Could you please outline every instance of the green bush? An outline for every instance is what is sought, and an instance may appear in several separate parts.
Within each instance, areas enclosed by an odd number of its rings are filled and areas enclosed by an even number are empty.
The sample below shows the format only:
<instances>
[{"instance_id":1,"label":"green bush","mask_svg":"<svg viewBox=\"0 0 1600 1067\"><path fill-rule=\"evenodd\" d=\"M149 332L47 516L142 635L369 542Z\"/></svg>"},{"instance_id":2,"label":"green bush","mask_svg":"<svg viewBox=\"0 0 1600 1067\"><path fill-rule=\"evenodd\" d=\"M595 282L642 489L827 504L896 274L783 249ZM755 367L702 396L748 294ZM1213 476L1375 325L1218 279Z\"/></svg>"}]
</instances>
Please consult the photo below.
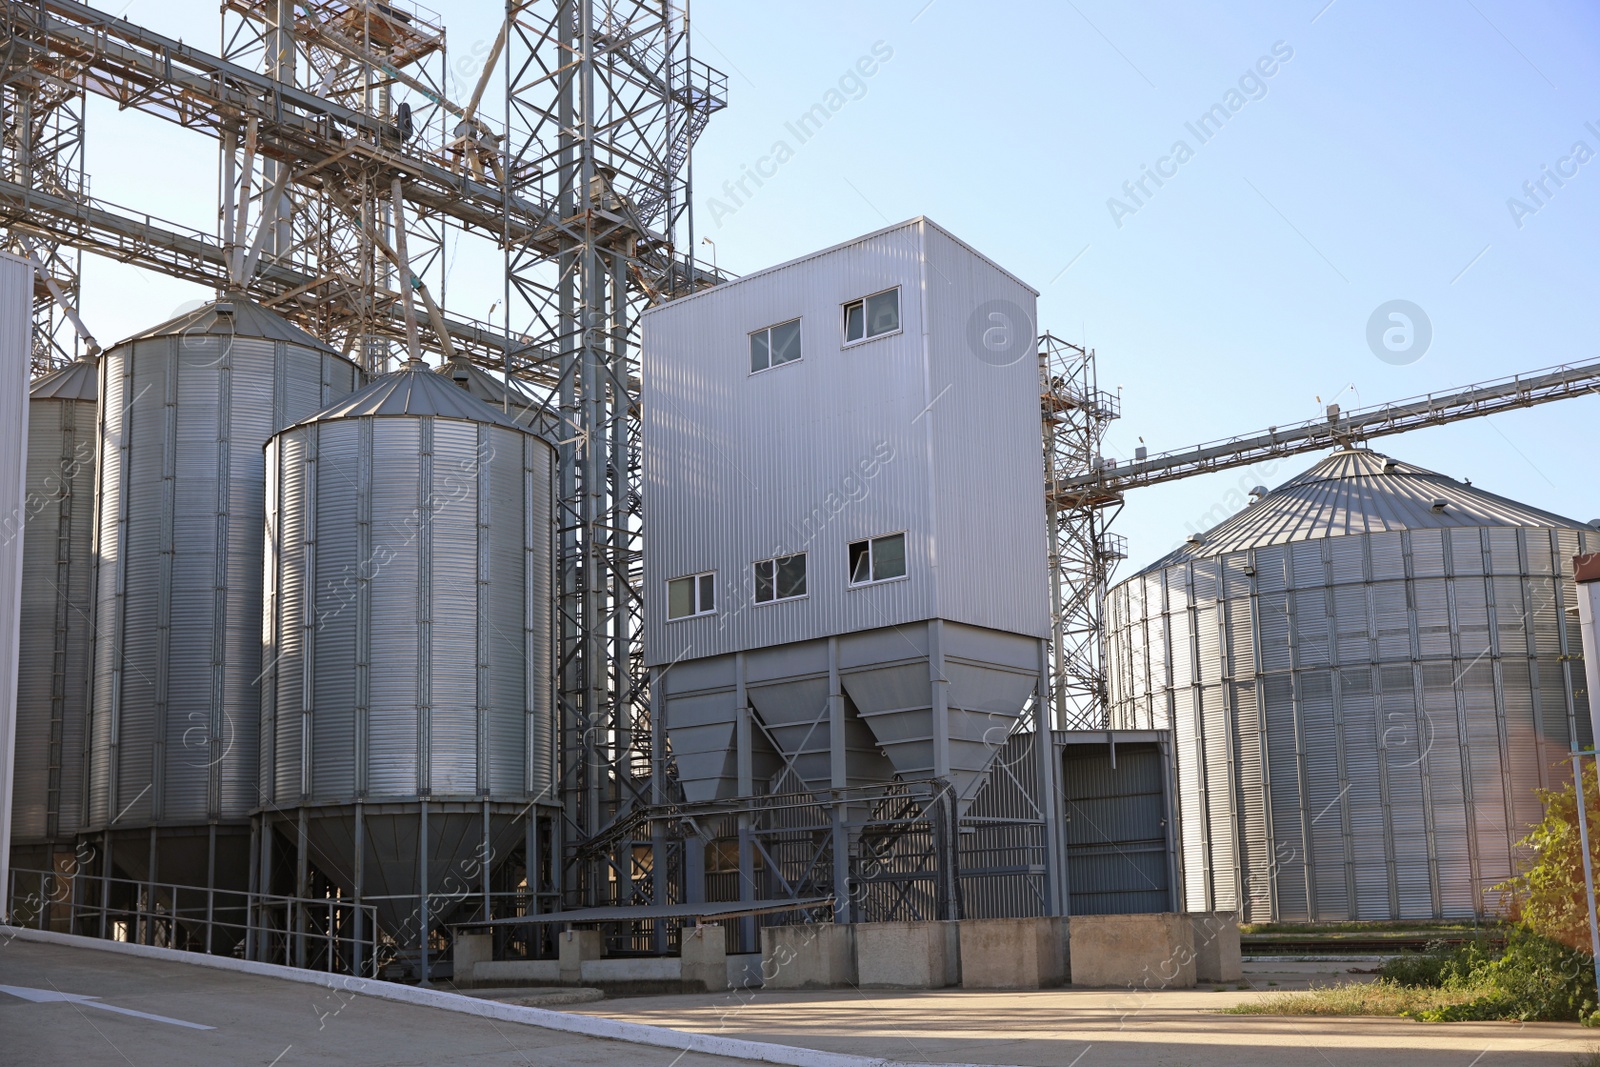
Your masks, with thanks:
<instances>
[{"instance_id":1,"label":"green bush","mask_svg":"<svg viewBox=\"0 0 1600 1067\"><path fill-rule=\"evenodd\" d=\"M1405 1011L1408 1016L1428 1021L1499 1020L1546 1021L1590 1021L1598 1009L1591 956L1566 947L1523 926L1513 928L1503 948L1482 938L1459 945L1434 944L1426 952L1403 955L1387 962L1380 972L1380 979L1405 988L1438 989L1464 996L1439 1005Z\"/></svg>"},{"instance_id":2,"label":"green bush","mask_svg":"<svg viewBox=\"0 0 1600 1067\"><path fill-rule=\"evenodd\" d=\"M1519 844L1531 850L1535 858L1529 869L1495 888L1502 893L1501 900L1511 919L1571 949L1589 950L1591 943L1589 917L1597 902L1586 891L1575 790L1571 782L1558 790L1537 790L1546 812L1540 822L1533 825ZM1589 847L1593 868L1600 873L1600 789L1594 760L1583 761L1585 807L1589 828Z\"/></svg>"},{"instance_id":3,"label":"green bush","mask_svg":"<svg viewBox=\"0 0 1600 1067\"><path fill-rule=\"evenodd\" d=\"M1499 950L1494 941L1481 933L1466 942L1433 941L1422 953L1404 953L1385 962L1379 971L1380 977L1406 987L1421 988L1463 987L1473 982L1475 973L1485 964L1498 956Z\"/></svg>"},{"instance_id":4,"label":"green bush","mask_svg":"<svg viewBox=\"0 0 1600 1067\"><path fill-rule=\"evenodd\" d=\"M1415 1016L1426 1021L1495 1020L1546 1021L1578 1021L1596 1023L1597 1001L1592 958L1586 953L1570 949L1527 928L1516 927L1502 952L1470 958L1478 946L1463 946L1460 959L1446 960L1443 988L1476 987L1480 994L1470 1001L1420 1012Z\"/></svg>"}]
</instances>

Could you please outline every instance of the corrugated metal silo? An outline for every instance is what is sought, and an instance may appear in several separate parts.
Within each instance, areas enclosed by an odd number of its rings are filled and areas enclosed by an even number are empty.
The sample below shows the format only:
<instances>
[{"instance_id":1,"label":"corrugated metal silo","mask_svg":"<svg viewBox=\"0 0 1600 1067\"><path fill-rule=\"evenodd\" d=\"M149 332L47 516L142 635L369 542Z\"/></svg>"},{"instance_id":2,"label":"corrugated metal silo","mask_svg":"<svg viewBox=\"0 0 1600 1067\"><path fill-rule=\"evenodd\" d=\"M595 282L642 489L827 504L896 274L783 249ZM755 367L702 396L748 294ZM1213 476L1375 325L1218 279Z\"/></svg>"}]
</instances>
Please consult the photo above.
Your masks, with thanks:
<instances>
[{"instance_id":1,"label":"corrugated metal silo","mask_svg":"<svg viewBox=\"0 0 1600 1067\"><path fill-rule=\"evenodd\" d=\"M553 777L552 568L553 449L544 440L418 362L380 378L354 395L276 434L267 446L267 582L261 748L262 810L286 837L304 841L301 856L347 894L377 906L381 924L394 937L414 936L423 878L434 892L449 879L476 885L479 849L487 849L491 871L530 839L535 805L549 801Z\"/></svg>"},{"instance_id":2,"label":"corrugated metal silo","mask_svg":"<svg viewBox=\"0 0 1600 1067\"><path fill-rule=\"evenodd\" d=\"M83 820L83 785L91 633L92 541L98 372L94 360L81 359L34 381L30 390L24 530L19 677L12 835L13 868L52 869L55 853L70 853Z\"/></svg>"},{"instance_id":3,"label":"corrugated metal silo","mask_svg":"<svg viewBox=\"0 0 1600 1067\"><path fill-rule=\"evenodd\" d=\"M249 816L258 805L263 504L263 447L273 432L351 392L359 382L356 366L310 335L241 296L209 304L119 343L102 356L96 539L95 617L87 827L92 831L115 831L105 839L114 865L132 877L170 883L243 887L247 870Z\"/></svg>"},{"instance_id":4,"label":"corrugated metal silo","mask_svg":"<svg viewBox=\"0 0 1600 1067\"><path fill-rule=\"evenodd\" d=\"M1176 752L1184 897L1190 910L1240 909L1252 921L1460 918L1495 911L1493 886L1509 877L1520 858L1513 844L1542 813L1534 788L1560 784L1559 759L1591 739L1581 670L1570 563L1575 552L1600 545L1600 534L1578 523L1368 450L1339 451L1110 591L1107 614L1112 721L1116 728L1171 728Z\"/></svg>"}]
</instances>

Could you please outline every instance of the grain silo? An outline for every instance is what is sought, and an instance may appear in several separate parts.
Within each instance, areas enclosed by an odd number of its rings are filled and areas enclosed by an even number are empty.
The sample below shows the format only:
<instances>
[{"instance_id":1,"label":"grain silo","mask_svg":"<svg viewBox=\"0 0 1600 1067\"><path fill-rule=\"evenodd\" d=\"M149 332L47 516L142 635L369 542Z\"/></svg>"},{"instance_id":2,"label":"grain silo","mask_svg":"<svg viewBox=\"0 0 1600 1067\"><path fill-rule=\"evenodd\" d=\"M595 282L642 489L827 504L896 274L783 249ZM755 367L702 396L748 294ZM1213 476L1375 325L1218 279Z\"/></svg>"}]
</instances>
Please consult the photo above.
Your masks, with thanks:
<instances>
[{"instance_id":1,"label":"grain silo","mask_svg":"<svg viewBox=\"0 0 1600 1067\"><path fill-rule=\"evenodd\" d=\"M15 772L13 787L12 867L27 870L70 869L75 836L82 827L85 740L91 633L92 541L98 372L94 360L85 357L35 380L30 389L25 502Z\"/></svg>"},{"instance_id":2,"label":"grain silo","mask_svg":"<svg viewBox=\"0 0 1600 1067\"><path fill-rule=\"evenodd\" d=\"M118 875L146 882L245 889L248 871L249 818L260 802L257 785L260 696L264 445L273 432L351 392L358 383L358 368L324 344L262 307L236 296L187 313L111 347L101 359L93 669L87 825ZM156 888L146 898L157 907L162 892Z\"/></svg>"},{"instance_id":3,"label":"grain silo","mask_svg":"<svg viewBox=\"0 0 1600 1067\"><path fill-rule=\"evenodd\" d=\"M478 399L504 414L520 425L533 429L552 441L561 439L559 416L542 405L519 380L513 378L509 383L501 376L497 376L463 358L459 357L442 362L435 370Z\"/></svg>"},{"instance_id":4,"label":"grain silo","mask_svg":"<svg viewBox=\"0 0 1600 1067\"><path fill-rule=\"evenodd\" d=\"M420 946L419 934L455 917L482 917L485 893L512 893L531 856L537 872L536 818L551 801L554 755L552 720L552 497L554 454L548 443L422 364L412 361L335 405L277 433L267 447L267 582L262 720L262 817L269 828L259 860L264 885L303 896L313 869L345 898L375 907L381 935L402 952Z\"/></svg>"},{"instance_id":5,"label":"grain silo","mask_svg":"<svg viewBox=\"0 0 1600 1067\"><path fill-rule=\"evenodd\" d=\"M1534 788L1561 784L1568 752L1591 741L1574 602L1570 558L1600 545L1600 535L1579 523L1365 449L1338 451L1111 590L1106 614L1112 726L1174 731L1184 899L1189 910L1239 909L1251 921L1432 919L1491 914L1498 904L1493 888L1521 861L1514 843L1543 812Z\"/></svg>"}]
</instances>

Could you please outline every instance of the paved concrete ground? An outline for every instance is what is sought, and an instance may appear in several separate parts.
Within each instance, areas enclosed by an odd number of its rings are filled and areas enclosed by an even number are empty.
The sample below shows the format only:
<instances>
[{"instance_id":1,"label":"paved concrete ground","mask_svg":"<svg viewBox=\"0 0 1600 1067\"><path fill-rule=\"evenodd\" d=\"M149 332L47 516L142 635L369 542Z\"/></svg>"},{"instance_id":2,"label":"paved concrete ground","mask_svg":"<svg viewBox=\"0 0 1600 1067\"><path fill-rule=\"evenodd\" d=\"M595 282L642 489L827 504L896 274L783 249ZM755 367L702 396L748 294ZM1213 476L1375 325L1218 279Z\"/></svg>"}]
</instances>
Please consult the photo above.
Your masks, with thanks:
<instances>
[{"instance_id":1,"label":"paved concrete ground","mask_svg":"<svg viewBox=\"0 0 1600 1067\"><path fill-rule=\"evenodd\" d=\"M131 1065L141 1067L213 1067L217 1065L393 1067L463 1065L626 1065L630 1067L727 1067L747 1062L612 1041L399 1003L281 980L58 945L15 940L0 946L0 985L33 990L22 997L0 993L0 1065ZM215 1028L202 1030L68 1001L35 1002L25 998L57 993L93 996L103 1005Z\"/></svg>"},{"instance_id":2,"label":"paved concrete ground","mask_svg":"<svg viewBox=\"0 0 1600 1067\"><path fill-rule=\"evenodd\" d=\"M1020 993L839 991L693 995L612 999L566 1010L635 1022L897 1061L1066 1067L1233 1067L1413 1067L1570 1066L1575 1055L1600 1048L1600 1032L1559 1024L1421 1024L1399 1019L1324 1019L1217 1015L1214 1009L1274 991L1339 980L1367 980L1371 964L1285 963L1246 965L1247 988L1170 991L1135 997L1124 991L1062 990ZM16 940L0 946L0 985L18 988L20 995L0 993L0 1067L47 1064L295 1067L306 1064L398 1067L472 1065L726 1067L747 1062L594 1038L368 997L283 980L69 946ZM93 1003L38 999L61 994L102 998Z\"/></svg>"},{"instance_id":3,"label":"paved concrete ground","mask_svg":"<svg viewBox=\"0 0 1600 1067\"><path fill-rule=\"evenodd\" d=\"M909 993L870 990L702 995L614 999L565 1009L630 1021L894 1060L1060 1067L1283 1067L1503 1067L1510 1064L1570 1067L1576 1054L1600 1048L1600 1033L1576 1025L1475 1023L1427 1024L1392 1018L1353 1019L1218 1015L1215 1009L1282 990L1372 977L1349 969L1371 969L1375 963L1248 963L1245 981L1260 990L1214 989L1159 992L1136 998L1125 991L1066 990L990 993L951 990Z\"/></svg>"}]
</instances>

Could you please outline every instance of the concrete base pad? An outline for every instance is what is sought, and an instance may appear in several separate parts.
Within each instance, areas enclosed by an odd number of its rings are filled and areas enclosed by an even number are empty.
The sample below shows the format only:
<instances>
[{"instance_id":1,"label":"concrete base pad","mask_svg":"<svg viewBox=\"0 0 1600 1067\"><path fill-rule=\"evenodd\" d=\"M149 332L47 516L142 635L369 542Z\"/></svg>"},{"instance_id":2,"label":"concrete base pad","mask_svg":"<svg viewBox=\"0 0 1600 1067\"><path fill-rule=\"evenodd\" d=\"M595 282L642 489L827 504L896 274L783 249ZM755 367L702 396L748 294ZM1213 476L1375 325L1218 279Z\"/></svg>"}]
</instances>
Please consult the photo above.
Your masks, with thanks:
<instances>
[{"instance_id":1,"label":"concrete base pad","mask_svg":"<svg viewBox=\"0 0 1600 1067\"><path fill-rule=\"evenodd\" d=\"M766 989L806 989L858 984L855 956L854 926L829 923L807 923L790 926L765 927L761 930L762 954L762 975Z\"/></svg>"},{"instance_id":2,"label":"concrete base pad","mask_svg":"<svg viewBox=\"0 0 1600 1067\"><path fill-rule=\"evenodd\" d=\"M604 999L605 994L599 989L579 987L506 987L508 988L474 990L464 995L522 1006L552 1008L577 1004L592 1003Z\"/></svg>"},{"instance_id":3,"label":"concrete base pad","mask_svg":"<svg viewBox=\"0 0 1600 1067\"><path fill-rule=\"evenodd\" d=\"M1196 959L1193 924L1189 915L1173 913L1075 916L1069 922L1072 985L1082 986L1121 987L1141 991L1165 989L1192 989L1196 984Z\"/></svg>"},{"instance_id":4,"label":"concrete base pad","mask_svg":"<svg viewBox=\"0 0 1600 1067\"><path fill-rule=\"evenodd\" d=\"M1190 914L1196 960L1196 981L1202 983L1216 983L1239 982L1243 974L1240 930L1235 912L1210 912Z\"/></svg>"},{"instance_id":5,"label":"concrete base pad","mask_svg":"<svg viewBox=\"0 0 1600 1067\"><path fill-rule=\"evenodd\" d=\"M879 988L932 989L960 983L959 924L954 922L879 922L854 925L858 981L862 987Z\"/></svg>"},{"instance_id":6,"label":"concrete base pad","mask_svg":"<svg viewBox=\"0 0 1600 1067\"><path fill-rule=\"evenodd\" d=\"M1066 965L1061 918L971 919L959 922L959 941L961 985L967 989L1038 989L1061 985L1065 979Z\"/></svg>"}]
</instances>

